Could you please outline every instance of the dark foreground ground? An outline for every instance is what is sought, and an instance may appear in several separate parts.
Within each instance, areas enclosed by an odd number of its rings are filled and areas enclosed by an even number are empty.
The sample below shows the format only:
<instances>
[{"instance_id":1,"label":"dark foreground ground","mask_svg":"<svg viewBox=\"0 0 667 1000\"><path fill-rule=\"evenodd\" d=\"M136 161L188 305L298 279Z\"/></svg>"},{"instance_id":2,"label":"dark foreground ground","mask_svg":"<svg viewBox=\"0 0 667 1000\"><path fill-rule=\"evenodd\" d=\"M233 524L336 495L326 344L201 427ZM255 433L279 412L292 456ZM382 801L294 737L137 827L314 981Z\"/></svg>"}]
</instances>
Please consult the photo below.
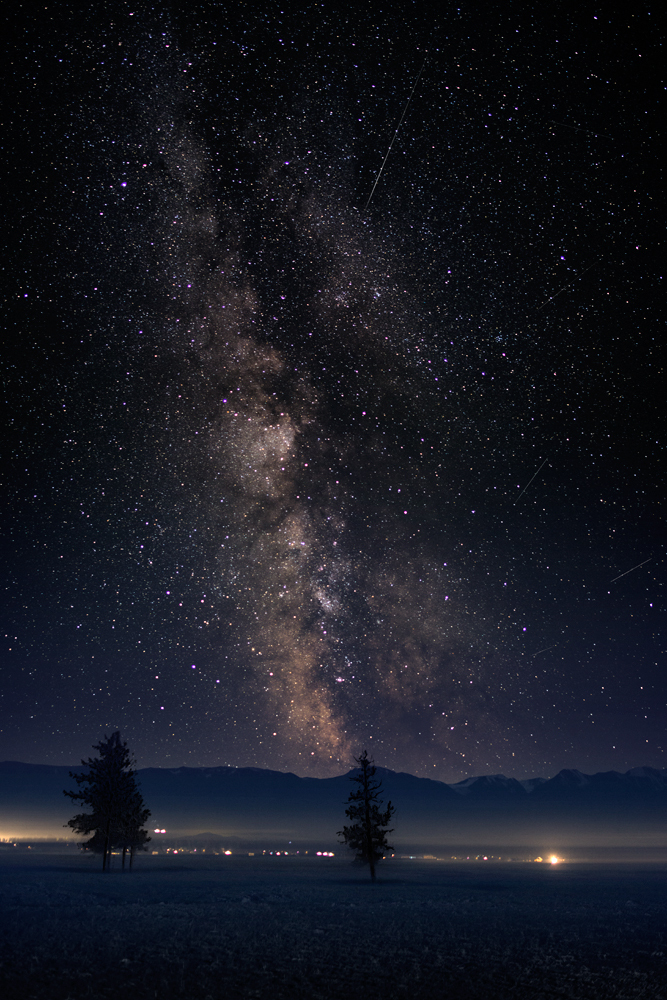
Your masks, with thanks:
<instances>
[{"instance_id":1,"label":"dark foreground ground","mask_svg":"<svg viewBox=\"0 0 667 1000\"><path fill-rule=\"evenodd\" d=\"M143 856L132 874L98 872L98 860L85 856L0 857L0 995L6 1000L77 1000L81 998L223 1000L258 998L265 1000L391 1000L404 997L410 1000L538 1000L542 998L667 1000L667 866L663 864L590 864L454 863L392 859L380 869L382 876L374 886L346 858Z\"/></svg>"}]
</instances>

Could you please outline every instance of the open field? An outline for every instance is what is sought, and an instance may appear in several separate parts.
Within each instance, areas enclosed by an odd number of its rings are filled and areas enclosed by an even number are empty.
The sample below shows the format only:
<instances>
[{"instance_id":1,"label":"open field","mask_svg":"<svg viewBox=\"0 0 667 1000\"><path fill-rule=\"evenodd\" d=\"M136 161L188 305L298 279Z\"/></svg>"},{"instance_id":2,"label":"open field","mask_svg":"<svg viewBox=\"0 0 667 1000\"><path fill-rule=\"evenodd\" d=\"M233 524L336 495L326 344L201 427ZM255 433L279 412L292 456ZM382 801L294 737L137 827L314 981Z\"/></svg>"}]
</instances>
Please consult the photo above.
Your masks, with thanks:
<instances>
[{"instance_id":1,"label":"open field","mask_svg":"<svg viewBox=\"0 0 667 1000\"><path fill-rule=\"evenodd\" d=\"M349 997L421 1000L538 1000L542 998L667 1000L667 864L594 864L456 863L391 859L383 863L375 886L346 857L140 856L133 873L100 873L98 857L24 854L0 856L0 994L8 1000L77 1000L81 998L223 1000L335 1000Z\"/></svg>"}]
</instances>

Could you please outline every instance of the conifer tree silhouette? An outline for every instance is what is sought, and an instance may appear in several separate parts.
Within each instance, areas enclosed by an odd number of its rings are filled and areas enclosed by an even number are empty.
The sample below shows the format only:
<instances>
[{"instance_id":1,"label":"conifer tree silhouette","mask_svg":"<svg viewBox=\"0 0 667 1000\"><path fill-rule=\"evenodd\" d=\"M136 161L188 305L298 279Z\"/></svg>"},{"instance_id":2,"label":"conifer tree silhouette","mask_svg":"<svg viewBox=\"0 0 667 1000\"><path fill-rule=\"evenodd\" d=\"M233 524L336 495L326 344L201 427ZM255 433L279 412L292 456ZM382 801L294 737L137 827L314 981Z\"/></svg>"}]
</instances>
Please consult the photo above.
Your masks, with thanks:
<instances>
[{"instance_id":1,"label":"conifer tree silhouette","mask_svg":"<svg viewBox=\"0 0 667 1000\"><path fill-rule=\"evenodd\" d=\"M93 747L99 752L99 757L81 761L89 769L83 773L69 772L79 787L85 786L80 792L64 791L65 795L91 808L90 812L76 815L65 824L79 834L94 834L82 846L102 855L102 871L108 870L110 854L113 847L122 847L124 867L126 853L129 848L131 862L135 850L141 850L150 839L142 826L150 815L150 811L146 808L136 783L136 771L126 743L121 741L120 732L116 732Z\"/></svg>"},{"instance_id":2,"label":"conifer tree silhouette","mask_svg":"<svg viewBox=\"0 0 667 1000\"><path fill-rule=\"evenodd\" d=\"M387 842L387 835L394 830L387 827L395 810L390 801L383 812L381 808L382 803L379 797L382 787L381 781L375 779L376 770L373 759L369 757L365 749L360 757L354 759L359 768L358 772L349 776L358 786L349 795L348 808L344 811L353 824L346 826L336 834L341 838L340 842L356 852L355 861L369 865L371 878L375 882L375 866L383 857L385 852L393 849Z\"/></svg>"}]
</instances>

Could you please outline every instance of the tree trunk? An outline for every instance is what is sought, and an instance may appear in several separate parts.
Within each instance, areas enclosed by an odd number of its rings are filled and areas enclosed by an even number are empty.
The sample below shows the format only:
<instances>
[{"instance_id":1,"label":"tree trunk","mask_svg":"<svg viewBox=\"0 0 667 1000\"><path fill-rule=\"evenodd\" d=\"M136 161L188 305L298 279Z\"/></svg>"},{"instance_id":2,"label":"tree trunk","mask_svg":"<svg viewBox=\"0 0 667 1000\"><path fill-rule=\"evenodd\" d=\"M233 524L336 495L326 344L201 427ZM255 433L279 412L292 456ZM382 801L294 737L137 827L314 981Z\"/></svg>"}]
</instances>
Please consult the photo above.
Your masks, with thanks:
<instances>
[{"instance_id":1,"label":"tree trunk","mask_svg":"<svg viewBox=\"0 0 667 1000\"><path fill-rule=\"evenodd\" d=\"M106 872L108 864L109 844L109 833L110 821L107 821L107 827L106 827L104 843L103 848L103 861L102 870Z\"/></svg>"},{"instance_id":2,"label":"tree trunk","mask_svg":"<svg viewBox=\"0 0 667 1000\"><path fill-rule=\"evenodd\" d=\"M363 775L364 781L365 827L367 846L367 853L370 870L371 879L375 882L375 868L373 852L372 833L372 828L370 813L370 802L368 784L367 768L365 766Z\"/></svg>"}]
</instances>

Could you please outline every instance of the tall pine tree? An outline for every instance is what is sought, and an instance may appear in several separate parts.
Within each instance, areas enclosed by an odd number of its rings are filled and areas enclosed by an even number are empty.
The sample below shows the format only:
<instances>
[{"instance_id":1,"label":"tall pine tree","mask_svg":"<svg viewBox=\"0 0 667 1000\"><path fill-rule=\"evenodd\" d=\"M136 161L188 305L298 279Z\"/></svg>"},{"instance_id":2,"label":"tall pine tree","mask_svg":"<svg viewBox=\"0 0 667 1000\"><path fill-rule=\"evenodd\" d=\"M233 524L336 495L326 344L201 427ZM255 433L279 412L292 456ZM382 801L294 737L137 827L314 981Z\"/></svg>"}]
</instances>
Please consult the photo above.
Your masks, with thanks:
<instances>
[{"instance_id":1,"label":"tall pine tree","mask_svg":"<svg viewBox=\"0 0 667 1000\"><path fill-rule=\"evenodd\" d=\"M355 860L370 866L371 880L375 880L375 866L383 857L385 852L393 849L387 842L387 835L394 831L387 827L395 810L389 800L385 811L381 810L382 802L379 797L382 787L381 781L375 779L376 769L373 762L365 749L359 758L354 758L359 768L358 772L349 776L358 786L349 794L348 807L345 811L352 824L336 834L343 839L338 842L345 844L356 852Z\"/></svg>"},{"instance_id":2,"label":"tall pine tree","mask_svg":"<svg viewBox=\"0 0 667 1000\"><path fill-rule=\"evenodd\" d=\"M92 811L75 815L67 824L77 833L83 835L93 834L82 846L102 855L102 870L107 870L112 847L123 848L123 865L128 848L132 859L134 850L143 848L150 838L142 827L150 814L144 803L136 783L136 771L126 743L121 740L119 731L94 746L100 756L81 763L89 769L83 773L69 772L82 790L77 792L64 791L65 795L88 806Z\"/></svg>"}]
</instances>

